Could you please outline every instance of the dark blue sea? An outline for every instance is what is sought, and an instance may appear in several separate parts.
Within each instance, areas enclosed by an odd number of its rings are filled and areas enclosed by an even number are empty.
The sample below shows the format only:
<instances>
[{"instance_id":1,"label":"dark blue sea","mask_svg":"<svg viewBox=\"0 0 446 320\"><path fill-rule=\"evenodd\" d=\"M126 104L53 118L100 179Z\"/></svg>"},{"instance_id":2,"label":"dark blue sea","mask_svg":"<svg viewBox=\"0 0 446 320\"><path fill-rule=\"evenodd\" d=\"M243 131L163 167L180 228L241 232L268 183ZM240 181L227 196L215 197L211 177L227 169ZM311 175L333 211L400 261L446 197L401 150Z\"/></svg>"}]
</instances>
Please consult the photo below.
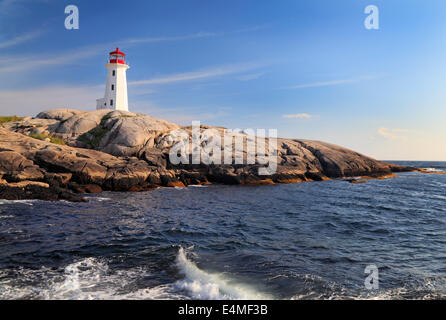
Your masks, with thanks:
<instances>
[{"instance_id":1,"label":"dark blue sea","mask_svg":"<svg viewBox=\"0 0 446 320\"><path fill-rule=\"evenodd\" d=\"M0 200L0 299L446 299L446 175L400 173L398 178L370 181L364 184L353 184L340 180L283 185L259 186L228 186L218 185L182 188L164 188L142 193L104 193L90 197L87 203ZM377 266L379 289L366 289L366 266ZM446 163L421 162L403 164L435 170L446 170Z\"/></svg>"}]
</instances>

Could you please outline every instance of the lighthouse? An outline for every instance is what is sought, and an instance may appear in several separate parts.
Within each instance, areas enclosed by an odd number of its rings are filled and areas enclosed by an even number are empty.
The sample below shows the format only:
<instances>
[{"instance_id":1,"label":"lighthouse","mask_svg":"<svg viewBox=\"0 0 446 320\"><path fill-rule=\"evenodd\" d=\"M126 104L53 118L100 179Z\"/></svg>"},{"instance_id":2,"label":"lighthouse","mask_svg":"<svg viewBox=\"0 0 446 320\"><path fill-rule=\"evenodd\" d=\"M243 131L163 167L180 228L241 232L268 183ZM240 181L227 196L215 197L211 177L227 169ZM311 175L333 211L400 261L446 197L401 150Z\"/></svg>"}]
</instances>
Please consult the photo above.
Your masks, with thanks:
<instances>
[{"instance_id":1,"label":"lighthouse","mask_svg":"<svg viewBox=\"0 0 446 320\"><path fill-rule=\"evenodd\" d=\"M127 88L126 71L130 68L126 63L125 58L125 54L117 48L116 51L110 52L108 62L105 66L108 70L105 92L104 98L98 99L96 108L97 110L104 109L108 109L128 111L128 99Z\"/></svg>"}]
</instances>

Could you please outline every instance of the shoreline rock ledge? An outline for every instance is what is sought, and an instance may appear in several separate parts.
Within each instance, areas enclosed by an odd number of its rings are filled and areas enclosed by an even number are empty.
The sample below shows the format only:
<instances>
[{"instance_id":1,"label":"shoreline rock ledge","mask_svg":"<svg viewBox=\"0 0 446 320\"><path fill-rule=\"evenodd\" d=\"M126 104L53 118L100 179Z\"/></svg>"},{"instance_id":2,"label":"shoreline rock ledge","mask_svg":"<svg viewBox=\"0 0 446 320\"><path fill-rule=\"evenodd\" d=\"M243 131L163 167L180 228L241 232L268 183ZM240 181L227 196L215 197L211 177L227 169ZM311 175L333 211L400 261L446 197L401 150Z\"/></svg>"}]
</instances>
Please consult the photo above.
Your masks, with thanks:
<instances>
[{"instance_id":1,"label":"shoreline rock ledge","mask_svg":"<svg viewBox=\"0 0 446 320\"><path fill-rule=\"evenodd\" d=\"M404 167L379 161L333 144L318 141L278 138L277 172L269 176L258 176L259 164L251 165L186 165L174 166L168 161L169 151L173 144L170 132L181 128L191 135L191 127L184 127L145 115L121 111L103 110L89 112L66 109L55 109L39 113L35 118L28 117L21 120L0 125L0 199L15 200L29 199L81 201L85 201L81 194L108 191L144 191L159 187L183 187L189 185L217 183L258 185L278 183L292 183L358 176L379 177L389 175L393 172L414 171L415 168ZM202 130L210 128L223 132L224 128L201 125ZM240 133L245 142L250 136Z\"/></svg>"}]
</instances>

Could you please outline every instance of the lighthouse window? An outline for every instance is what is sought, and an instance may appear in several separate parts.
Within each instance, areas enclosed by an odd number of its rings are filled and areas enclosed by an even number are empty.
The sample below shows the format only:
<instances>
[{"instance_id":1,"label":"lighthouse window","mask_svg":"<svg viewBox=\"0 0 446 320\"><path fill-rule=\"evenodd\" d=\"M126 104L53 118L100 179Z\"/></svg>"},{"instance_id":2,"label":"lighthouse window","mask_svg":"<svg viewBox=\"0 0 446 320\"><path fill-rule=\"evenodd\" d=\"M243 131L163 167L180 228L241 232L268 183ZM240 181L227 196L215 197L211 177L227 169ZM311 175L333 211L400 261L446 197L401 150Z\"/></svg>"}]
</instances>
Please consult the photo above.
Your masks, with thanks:
<instances>
[{"instance_id":1,"label":"lighthouse window","mask_svg":"<svg viewBox=\"0 0 446 320\"><path fill-rule=\"evenodd\" d=\"M114 91L114 84L111 85L111 90Z\"/></svg>"},{"instance_id":2,"label":"lighthouse window","mask_svg":"<svg viewBox=\"0 0 446 320\"><path fill-rule=\"evenodd\" d=\"M112 76L115 76L115 70L112 71Z\"/></svg>"},{"instance_id":3,"label":"lighthouse window","mask_svg":"<svg viewBox=\"0 0 446 320\"><path fill-rule=\"evenodd\" d=\"M110 106L113 106L113 100L114 99L110 100Z\"/></svg>"}]
</instances>

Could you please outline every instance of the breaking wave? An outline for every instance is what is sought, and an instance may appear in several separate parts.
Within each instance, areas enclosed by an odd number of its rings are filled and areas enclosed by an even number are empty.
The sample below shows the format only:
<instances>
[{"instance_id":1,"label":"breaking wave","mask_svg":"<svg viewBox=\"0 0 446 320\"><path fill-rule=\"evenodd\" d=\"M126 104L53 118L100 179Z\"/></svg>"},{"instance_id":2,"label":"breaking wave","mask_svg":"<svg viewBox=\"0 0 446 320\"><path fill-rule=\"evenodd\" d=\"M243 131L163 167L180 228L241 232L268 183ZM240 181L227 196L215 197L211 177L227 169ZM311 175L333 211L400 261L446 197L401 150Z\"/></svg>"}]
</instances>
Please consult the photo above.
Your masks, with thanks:
<instances>
[{"instance_id":1,"label":"breaking wave","mask_svg":"<svg viewBox=\"0 0 446 320\"><path fill-rule=\"evenodd\" d=\"M187 258L184 249L180 247L176 262L181 274L186 277L182 280L178 281L175 285L180 289L186 290L190 294L193 299L220 300L220 299L247 300L262 300L271 299L270 296L260 293L255 289L244 284L238 283L234 280L227 277L220 273L212 274L200 269L191 261Z\"/></svg>"},{"instance_id":2,"label":"breaking wave","mask_svg":"<svg viewBox=\"0 0 446 320\"><path fill-rule=\"evenodd\" d=\"M0 276L0 299L33 299L56 300L104 300L127 299L158 299L162 300L177 299L270 299L253 288L236 282L219 274L211 274L200 269L191 261L187 258L183 248L180 248L176 260L176 265L184 279L175 282L148 288L138 288L137 283L146 277L150 276L150 272L143 268L135 268L127 270L111 271L106 261L95 258L87 258L70 264L61 269L56 270L45 267L35 270L21 268L17 270L1 271Z\"/></svg>"}]
</instances>

